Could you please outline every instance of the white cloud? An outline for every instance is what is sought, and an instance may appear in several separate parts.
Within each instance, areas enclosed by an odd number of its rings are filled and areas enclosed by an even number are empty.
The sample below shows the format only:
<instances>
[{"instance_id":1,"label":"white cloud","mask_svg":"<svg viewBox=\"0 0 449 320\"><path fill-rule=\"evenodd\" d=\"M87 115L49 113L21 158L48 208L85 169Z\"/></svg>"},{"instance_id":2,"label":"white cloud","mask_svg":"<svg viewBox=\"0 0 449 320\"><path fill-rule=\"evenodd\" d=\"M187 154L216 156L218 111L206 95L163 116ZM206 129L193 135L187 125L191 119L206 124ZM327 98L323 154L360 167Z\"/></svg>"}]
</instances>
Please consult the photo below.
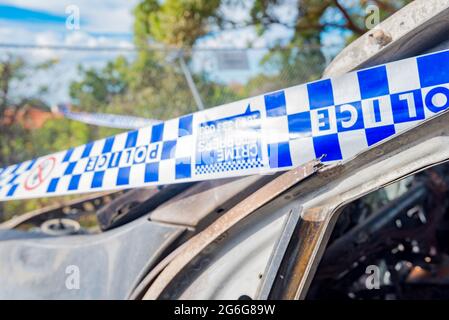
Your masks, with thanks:
<instances>
[{"instance_id":1,"label":"white cloud","mask_svg":"<svg viewBox=\"0 0 449 320\"><path fill-rule=\"evenodd\" d=\"M31 0L4 0L3 3L28 9L46 11L56 15L65 16L66 7L70 5L76 5L80 8L81 21L83 25L88 31L101 32L132 32L133 17L132 10L139 1L137 0L111 0L105 1L95 0L63 0L53 1Z\"/></svg>"},{"instance_id":2,"label":"white cloud","mask_svg":"<svg viewBox=\"0 0 449 320\"><path fill-rule=\"evenodd\" d=\"M97 1L91 0L63 0L53 1L31 0L5 0L1 3L32 10L45 11L55 15L64 16L66 7L70 5L79 6L81 18L81 30L77 31L66 30L64 25L39 24L23 22L0 21L0 43L10 43L44 45L58 45L95 47L99 46L128 47L132 46L132 37L121 38L101 36L102 33L109 34L117 33L122 34L132 33L133 21L132 11L139 0L130 0L126 1L120 0ZM0 54L7 53L24 56L29 63L37 63L51 59L56 59L60 62L55 66L53 71L33 75L34 83L41 84L49 84L52 89L47 98L50 104L68 100L68 87L70 82L78 77L77 66L81 64L86 68L102 66L124 52L82 51L65 51L49 49L32 50L12 49L0 48Z\"/></svg>"}]
</instances>

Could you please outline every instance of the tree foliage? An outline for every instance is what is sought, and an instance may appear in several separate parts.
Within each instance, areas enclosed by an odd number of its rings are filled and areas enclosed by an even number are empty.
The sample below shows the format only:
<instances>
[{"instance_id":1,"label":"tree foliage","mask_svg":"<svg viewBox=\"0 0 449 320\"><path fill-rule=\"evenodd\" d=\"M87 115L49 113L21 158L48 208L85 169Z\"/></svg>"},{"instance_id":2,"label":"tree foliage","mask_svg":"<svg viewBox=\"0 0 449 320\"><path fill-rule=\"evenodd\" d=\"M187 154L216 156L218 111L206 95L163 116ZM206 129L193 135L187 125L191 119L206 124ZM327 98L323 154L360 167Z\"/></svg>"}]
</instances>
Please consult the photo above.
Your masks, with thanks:
<instances>
[{"instance_id":1,"label":"tree foliage","mask_svg":"<svg viewBox=\"0 0 449 320\"><path fill-rule=\"evenodd\" d=\"M171 46L177 47L192 46L196 40L208 32L207 28L216 15L215 15L221 4L221 0L185 0L181 1L177 0L166 0L162 2L157 0L144 0L135 8L135 31L137 39L145 41L145 37L150 33L154 40L165 44Z\"/></svg>"},{"instance_id":2,"label":"tree foliage","mask_svg":"<svg viewBox=\"0 0 449 320\"><path fill-rule=\"evenodd\" d=\"M47 121L42 129L27 129L20 123L6 121L7 116L15 119L21 110L29 106L37 107L50 110L42 100L42 96L45 92L46 85L43 83L32 88L27 82L31 75L39 71L48 71L56 62L51 60L38 64L26 63L22 57L8 55L0 60L0 168L59 150L63 150L69 147L87 143L90 130L86 125L68 120L58 119ZM16 213L21 213L41 206L50 202L50 199L38 199L34 200L0 203L0 222L2 217L8 217Z\"/></svg>"},{"instance_id":3,"label":"tree foliage","mask_svg":"<svg viewBox=\"0 0 449 320\"><path fill-rule=\"evenodd\" d=\"M321 35L324 31L339 30L349 34L348 41L357 37L368 31L365 22L367 6L374 5L379 8L380 20L384 19L413 0L255 0L251 1L239 0L188 0L184 1L170 0L163 1L153 0L144 0L135 8L135 31L140 43L150 40L178 47L184 46L190 47L200 38L212 30L224 30L254 27L260 36L271 31L272 26L280 26L290 30L292 34L288 40L288 44L296 46L305 42L320 42ZM242 19L240 14L234 16L233 12L248 11L246 18Z\"/></svg>"}]
</instances>

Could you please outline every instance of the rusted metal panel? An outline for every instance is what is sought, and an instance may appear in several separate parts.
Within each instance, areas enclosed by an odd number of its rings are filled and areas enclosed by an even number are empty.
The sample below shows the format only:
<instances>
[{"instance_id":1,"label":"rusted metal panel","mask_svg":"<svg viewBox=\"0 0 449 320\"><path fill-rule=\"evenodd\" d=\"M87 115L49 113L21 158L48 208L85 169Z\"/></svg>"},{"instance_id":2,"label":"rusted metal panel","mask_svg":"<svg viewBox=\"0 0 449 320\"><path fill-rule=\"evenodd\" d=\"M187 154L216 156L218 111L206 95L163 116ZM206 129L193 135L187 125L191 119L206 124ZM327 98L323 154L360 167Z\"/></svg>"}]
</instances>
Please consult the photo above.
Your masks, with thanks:
<instances>
[{"instance_id":1,"label":"rusted metal panel","mask_svg":"<svg viewBox=\"0 0 449 320\"><path fill-rule=\"evenodd\" d=\"M300 250L300 257L296 259L298 266L291 278L295 279L296 291L290 286L287 291L285 298L300 298L304 297L330 233L334 222L338 216L339 209L345 204L371 192L429 167L449 160L449 151L446 147L449 142L449 130L446 125L449 120L449 113L445 112L439 116L431 119L422 124L371 149L342 164L322 169L305 184L288 192L291 197L301 202L303 206L302 220L311 230L315 230L313 237L309 238L311 242L304 244L308 247L313 244L313 248L304 248ZM306 222L315 222L310 224Z\"/></svg>"},{"instance_id":2,"label":"rusted metal panel","mask_svg":"<svg viewBox=\"0 0 449 320\"><path fill-rule=\"evenodd\" d=\"M153 211L150 216L151 220L156 221L184 225L192 227L196 227L205 219L212 221L221 215L221 214L259 188L268 179L258 176L244 177L246 178L214 180L198 183L184 192L174 197Z\"/></svg>"},{"instance_id":3,"label":"rusted metal panel","mask_svg":"<svg viewBox=\"0 0 449 320\"><path fill-rule=\"evenodd\" d=\"M146 293L144 298L149 299L155 299L159 297L166 288L173 280L175 276L203 250L225 232L237 224L256 210L272 200L299 182L313 174L318 169L320 162L316 160L310 162L303 166L287 172L267 184L238 204L204 230L188 241L179 252L166 266L155 280Z\"/></svg>"},{"instance_id":4,"label":"rusted metal panel","mask_svg":"<svg viewBox=\"0 0 449 320\"><path fill-rule=\"evenodd\" d=\"M261 300L267 300L270 296L270 294L273 290L273 284L278 276L280 267L285 259L291 255L287 251L291 242L292 244L292 238L294 234L298 234L297 230L298 223L300 219L300 214L302 209L297 202L296 204L289 213L286 219L279 238L268 261L266 269L261 275L262 282L256 294L256 299Z\"/></svg>"},{"instance_id":5,"label":"rusted metal panel","mask_svg":"<svg viewBox=\"0 0 449 320\"><path fill-rule=\"evenodd\" d=\"M257 298L257 294L264 281L269 280L266 276L266 268L277 245L273 240L285 230L284 226L288 218L288 212L296 212L299 207L297 202L289 204L288 208L281 208L274 211L270 205L259 209L227 231L204 250L199 253L181 272L158 299L241 299L242 297Z\"/></svg>"},{"instance_id":6,"label":"rusted metal panel","mask_svg":"<svg viewBox=\"0 0 449 320\"><path fill-rule=\"evenodd\" d=\"M311 221L301 220L294 233L279 270L273 287L269 296L270 299L286 299L290 300L298 298L297 293L298 289L303 281L303 277L307 274L307 270L309 267L309 260L313 257L313 253L318 244L323 231L328 225L323 221Z\"/></svg>"},{"instance_id":7,"label":"rusted metal panel","mask_svg":"<svg viewBox=\"0 0 449 320\"><path fill-rule=\"evenodd\" d=\"M399 147L410 142L410 138L403 137L388 151L394 158L402 159L396 163L392 159L388 167L377 166L374 162L386 153L381 145L366 153L358 156L353 161L321 170L318 176L312 177L304 184L300 184L284 195L271 202L276 203L272 209L274 211L288 205L294 198L306 206L297 229L293 243L294 247L289 249L290 269L283 263L278 275L290 281L276 282L270 297L293 299L303 298L331 231L335 220L338 215L338 207L353 198L397 180L401 176L396 169L402 166L410 173L419 168L410 168L410 161L425 155L424 149L419 150L418 154L409 154L403 158L400 154L406 150ZM421 53L437 43L449 28L449 22L447 18L449 1L418 1L400 11L381 25L391 36L391 43L378 44L371 31L347 48L331 65L326 72L325 76L334 76L364 66L369 66L402 58ZM354 179L354 185L351 190L345 190L350 197L346 199L339 194L338 183L346 183L348 179ZM377 173L376 178L359 174L363 165ZM393 177L389 174L389 170L398 174ZM158 296L147 294L146 298ZM416 132L424 130L422 126ZM187 298L195 298L191 294ZM264 263L263 258L259 263ZM428 163L429 159L423 160Z\"/></svg>"}]
</instances>

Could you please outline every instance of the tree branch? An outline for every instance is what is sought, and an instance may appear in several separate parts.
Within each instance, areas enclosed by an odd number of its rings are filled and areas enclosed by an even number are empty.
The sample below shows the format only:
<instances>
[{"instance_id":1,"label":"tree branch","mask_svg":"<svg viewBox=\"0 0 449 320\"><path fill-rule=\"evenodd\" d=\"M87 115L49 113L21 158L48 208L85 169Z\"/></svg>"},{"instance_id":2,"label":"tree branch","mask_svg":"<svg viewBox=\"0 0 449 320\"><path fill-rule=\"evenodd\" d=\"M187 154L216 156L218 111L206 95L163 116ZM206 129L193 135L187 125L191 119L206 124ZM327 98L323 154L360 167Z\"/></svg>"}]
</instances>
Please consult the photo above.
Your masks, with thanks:
<instances>
[{"instance_id":1,"label":"tree branch","mask_svg":"<svg viewBox=\"0 0 449 320\"><path fill-rule=\"evenodd\" d=\"M362 34L365 33L365 30L357 26L352 19L350 15L347 11L338 1L339 0L333 0L333 1L335 5L343 15L345 18L347 22L346 26L351 30L358 34Z\"/></svg>"},{"instance_id":2,"label":"tree branch","mask_svg":"<svg viewBox=\"0 0 449 320\"><path fill-rule=\"evenodd\" d=\"M389 12L391 14L396 12L397 10L396 8L391 5L380 0L373 0L376 4L380 8L385 11Z\"/></svg>"}]
</instances>

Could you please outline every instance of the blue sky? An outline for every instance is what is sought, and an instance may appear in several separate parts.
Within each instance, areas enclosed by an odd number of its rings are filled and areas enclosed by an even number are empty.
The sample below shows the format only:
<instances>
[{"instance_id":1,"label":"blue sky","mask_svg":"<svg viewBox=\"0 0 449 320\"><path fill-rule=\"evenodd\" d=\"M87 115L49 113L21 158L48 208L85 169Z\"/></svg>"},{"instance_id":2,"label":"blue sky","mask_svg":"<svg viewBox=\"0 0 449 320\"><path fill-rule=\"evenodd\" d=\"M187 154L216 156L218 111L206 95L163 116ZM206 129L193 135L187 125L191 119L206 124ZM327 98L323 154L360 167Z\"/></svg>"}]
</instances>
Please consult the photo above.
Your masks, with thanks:
<instances>
[{"instance_id":1,"label":"blue sky","mask_svg":"<svg viewBox=\"0 0 449 320\"><path fill-rule=\"evenodd\" d=\"M133 45L132 39L133 19L132 10L140 0L0 0L0 43L105 47L129 47ZM78 77L77 67L80 63L85 67L100 67L120 54L125 54L131 57L131 53L117 52L74 52L50 50L30 50L4 49L0 48L0 55L7 52L24 55L29 62L37 62L55 58L60 62L55 69L53 75L35 75L39 77L33 82L38 83L51 78L50 91L47 98L52 103L67 101L68 97L68 85L70 81ZM246 47L250 41L254 47L264 47L283 37L288 37L290 31L280 28L275 28L263 38L258 38L254 30L248 28L244 30L214 33L198 41L198 47ZM217 61L209 52L198 53L192 65L195 70L202 68L212 74L212 78L218 81L233 82L244 82L258 70L258 63L265 53L261 51L257 52L253 51L249 55L250 70L244 71L216 71ZM65 10L71 5L76 5L80 12L80 30L68 30L65 23L68 15ZM244 19L248 13L243 12L231 12L234 19ZM290 16L291 12L285 8L283 16Z\"/></svg>"},{"instance_id":2,"label":"blue sky","mask_svg":"<svg viewBox=\"0 0 449 320\"><path fill-rule=\"evenodd\" d=\"M133 20L132 11L139 0L4 0L0 0L0 43L48 45L85 46L97 47L102 46L127 47L132 46L132 34ZM6 49L1 48L0 55L7 53L24 56L28 62L36 63L50 59L57 59L59 62L50 75L46 74L36 74L30 83L48 83L51 92L46 97L50 104L68 100L68 86L70 81L78 77L77 66L81 64L87 67L100 67L122 52L75 52L48 50L28 50ZM80 12L80 30L67 30L66 25L67 14L66 10L69 5L76 5Z\"/></svg>"},{"instance_id":3,"label":"blue sky","mask_svg":"<svg viewBox=\"0 0 449 320\"><path fill-rule=\"evenodd\" d=\"M0 0L0 28L7 29L13 27L21 32L21 36L26 31L29 36L15 40L29 41L34 39L39 35L43 33L57 35L63 40L70 37L74 32L66 29L65 24L68 15L65 10L72 4L78 7L80 12L81 32L97 37L122 37L130 39L132 35L132 28L133 20L132 11L138 0L109 0L105 1L85 0Z\"/></svg>"},{"instance_id":4,"label":"blue sky","mask_svg":"<svg viewBox=\"0 0 449 320\"><path fill-rule=\"evenodd\" d=\"M31 34L43 29L62 32L66 32L65 25L67 18L67 14L54 13L43 10L16 6L8 4L3 4L0 0L0 20L4 23L11 23L28 29ZM122 24L118 24L119 30L113 32L102 30L95 31L95 25L92 29L92 31L86 30L87 33L97 37L108 37L125 38L132 39L132 34L128 19ZM88 30L92 24L90 20L82 16L81 18L80 24L83 29L86 25ZM125 4L124 9L126 14L131 9Z\"/></svg>"},{"instance_id":5,"label":"blue sky","mask_svg":"<svg viewBox=\"0 0 449 320\"><path fill-rule=\"evenodd\" d=\"M6 4L0 4L0 19L18 22L44 23L65 23L66 17L62 15L58 15L50 13L44 11L34 10L28 9Z\"/></svg>"}]
</instances>

